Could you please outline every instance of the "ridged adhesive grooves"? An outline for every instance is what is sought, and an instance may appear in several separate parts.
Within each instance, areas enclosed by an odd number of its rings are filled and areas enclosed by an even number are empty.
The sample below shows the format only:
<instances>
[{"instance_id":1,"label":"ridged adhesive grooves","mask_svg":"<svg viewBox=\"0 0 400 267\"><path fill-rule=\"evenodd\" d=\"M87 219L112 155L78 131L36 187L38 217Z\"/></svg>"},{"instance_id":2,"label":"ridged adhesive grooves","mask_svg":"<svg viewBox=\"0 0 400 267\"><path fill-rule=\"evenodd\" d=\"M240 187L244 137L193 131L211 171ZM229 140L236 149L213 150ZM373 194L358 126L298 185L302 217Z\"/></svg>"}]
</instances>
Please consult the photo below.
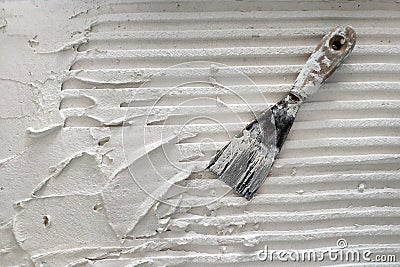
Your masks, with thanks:
<instances>
[{"instance_id":1,"label":"ridged adhesive grooves","mask_svg":"<svg viewBox=\"0 0 400 267\"><path fill-rule=\"evenodd\" d=\"M255 257L243 252L255 252L268 244L274 249L284 249L290 246L300 249L333 247L338 237L346 237L351 245L377 252L400 254L399 202L400 122L400 84L398 79L400 71L400 14L396 1L296 2L225 1L214 8L210 1L191 1L172 3L161 1L126 1L101 9L102 13L88 36L88 43L82 45L70 73L70 80L63 85L62 94L66 97L85 95L94 99L96 106L86 110L69 108L60 110L67 119L66 127L104 127L128 113L136 126L144 125L147 119L139 117L148 111L154 101L169 92L156 108L158 116L147 122L154 130L163 127L172 132L179 129L185 121L199 115L216 114L225 123L230 134L238 133L245 123L254 117L246 108L214 86L185 87L172 92L163 86L163 81L174 78L178 82L187 77L207 77L209 69L192 70L188 69L173 70L151 87L146 86L146 81L168 66L194 60L211 60L223 63L248 75L259 86L258 90L273 104L288 92L295 77L318 39L336 22L353 25L360 38L353 54L320 91L301 108L283 149L272 170L272 175L260 189L260 194L249 203L232 193L206 206L178 210L172 215L166 231L148 237L126 236L126 242L153 242L168 251L168 258L160 251L144 251L140 258L167 265L194 264L211 266L217 260L227 264L257 262ZM217 145L222 146L229 136L215 123L188 125L187 131L198 134L178 141L178 147L185 152L195 151L201 144L203 155L183 159L201 165L206 163L217 148L202 139L216 135ZM180 203L185 206L203 203L226 188L210 176L202 177L192 176L186 183L200 187L188 191ZM180 98L185 100L195 97L217 97L243 117L241 123L224 116L227 110L217 106L177 106ZM251 105L255 111L263 111L267 104L257 97L250 98L257 93L249 84L239 84L232 90L248 93ZM94 118L99 124L93 123L85 117Z\"/></svg>"}]
</instances>

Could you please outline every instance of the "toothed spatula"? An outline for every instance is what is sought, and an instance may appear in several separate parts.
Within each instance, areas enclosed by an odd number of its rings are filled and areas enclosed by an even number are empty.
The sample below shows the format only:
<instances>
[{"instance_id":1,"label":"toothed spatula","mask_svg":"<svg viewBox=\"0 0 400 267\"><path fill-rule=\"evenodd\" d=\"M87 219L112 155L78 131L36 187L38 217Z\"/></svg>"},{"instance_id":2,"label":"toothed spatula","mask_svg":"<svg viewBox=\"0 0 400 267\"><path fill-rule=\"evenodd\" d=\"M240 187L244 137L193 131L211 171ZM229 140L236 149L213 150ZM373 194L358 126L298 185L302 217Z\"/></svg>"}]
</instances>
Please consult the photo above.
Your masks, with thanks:
<instances>
[{"instance_id":1,"label":"toothed spatula","mask_svg":"<svg viewBox=\"0 0 400 267\"><path fill-rule=\"evenodd\" d=\"M216 154L209 164L208 169L215 174L223 181L248 200L250 200L265 180L289 132L299 108L306 98L318 90L321 85L335 70L338 67L354 48L356 41L356 35L354 30L349 26L337 26L324 36L315 49L302 69L288 95L283 99L262 113L242 131L239 135L235 137L222 149Z\"/></svg>"}]
</instances>

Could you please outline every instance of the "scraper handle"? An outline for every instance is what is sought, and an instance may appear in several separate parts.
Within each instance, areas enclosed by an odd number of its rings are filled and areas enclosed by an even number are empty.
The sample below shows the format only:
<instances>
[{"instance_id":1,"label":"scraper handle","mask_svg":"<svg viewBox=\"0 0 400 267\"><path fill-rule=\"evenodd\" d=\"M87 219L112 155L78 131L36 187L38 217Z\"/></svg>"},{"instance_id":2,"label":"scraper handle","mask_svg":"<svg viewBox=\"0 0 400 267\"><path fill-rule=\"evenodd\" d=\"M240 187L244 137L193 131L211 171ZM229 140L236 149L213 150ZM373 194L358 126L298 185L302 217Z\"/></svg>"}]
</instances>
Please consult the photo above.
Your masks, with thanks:
<instances>
[{"instance_id":1,"label":"scraper handle","mask_svg":"<svg viewBox=\"0 0 400 267\"><path fill-rule=\"evenodd\" d=\"M290 93L298 98L301 103L308 97L317 91L321 85L335 70L344 60L353 49L356 42L356 34L352 27L348 26L337 26L324 36L311 55L298 76L290 92Z\"/></svg>"}]
</instances>

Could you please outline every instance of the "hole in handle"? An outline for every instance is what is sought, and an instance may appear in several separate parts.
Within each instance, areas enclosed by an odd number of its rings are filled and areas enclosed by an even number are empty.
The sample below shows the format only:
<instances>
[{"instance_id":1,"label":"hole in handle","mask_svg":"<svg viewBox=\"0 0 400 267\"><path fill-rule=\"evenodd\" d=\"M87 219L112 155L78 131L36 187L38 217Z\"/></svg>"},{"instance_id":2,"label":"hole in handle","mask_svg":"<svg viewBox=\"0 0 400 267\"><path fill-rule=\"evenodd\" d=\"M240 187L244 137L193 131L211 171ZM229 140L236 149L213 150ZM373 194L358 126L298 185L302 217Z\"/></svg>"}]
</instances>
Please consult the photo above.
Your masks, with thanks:
<instances>
[{"instance_id":1,"label":"hole in handle","mask_svg":"<svg viewBox=\"0 0 400 267\"><path fill-rule=\"evenodd\" d=\"M346 41L344 37L338 35L336 36L335 36L331 39L329 44L330 48L336 51L338 51L344 49L346 46Z\"/></svg>"}]
</instances>

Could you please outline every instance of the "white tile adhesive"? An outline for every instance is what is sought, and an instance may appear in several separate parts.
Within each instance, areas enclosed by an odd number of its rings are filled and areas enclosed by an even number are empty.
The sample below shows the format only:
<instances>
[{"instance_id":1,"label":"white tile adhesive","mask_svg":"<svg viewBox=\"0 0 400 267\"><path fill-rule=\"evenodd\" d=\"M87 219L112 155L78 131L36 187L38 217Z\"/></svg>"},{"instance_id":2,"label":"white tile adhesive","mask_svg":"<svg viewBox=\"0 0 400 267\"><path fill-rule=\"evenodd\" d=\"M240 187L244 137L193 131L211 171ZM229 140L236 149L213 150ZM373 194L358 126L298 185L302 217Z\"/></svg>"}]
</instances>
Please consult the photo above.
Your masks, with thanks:
<instances>
[{"instance_id":1,"label":"white tile adhesive","mask_svg":"<svg viewBox=\"0 0 400 267\"><path fill-rule=\"evenodd\" d=\"M400 260L400 3L396 1L211 1L207 0L159 1L40 1L0 1L0 266L242 266L287 265L277 259L272 263L260 261L259 250L322 250L336 247L339 239L347 241L347 248L370 252L374 261L376 255L394 255ZM204 170L213 155L259 113L285 96L308 56L325 33L338 24L353 26L358 36L357 44L352 54L319 91L304 103L300 109L288 138L266 181L250 202L230 191L229 187ZM328 258L321 262L302 262L308 266L357 264Z\"/></svg>"}]
</instances>

